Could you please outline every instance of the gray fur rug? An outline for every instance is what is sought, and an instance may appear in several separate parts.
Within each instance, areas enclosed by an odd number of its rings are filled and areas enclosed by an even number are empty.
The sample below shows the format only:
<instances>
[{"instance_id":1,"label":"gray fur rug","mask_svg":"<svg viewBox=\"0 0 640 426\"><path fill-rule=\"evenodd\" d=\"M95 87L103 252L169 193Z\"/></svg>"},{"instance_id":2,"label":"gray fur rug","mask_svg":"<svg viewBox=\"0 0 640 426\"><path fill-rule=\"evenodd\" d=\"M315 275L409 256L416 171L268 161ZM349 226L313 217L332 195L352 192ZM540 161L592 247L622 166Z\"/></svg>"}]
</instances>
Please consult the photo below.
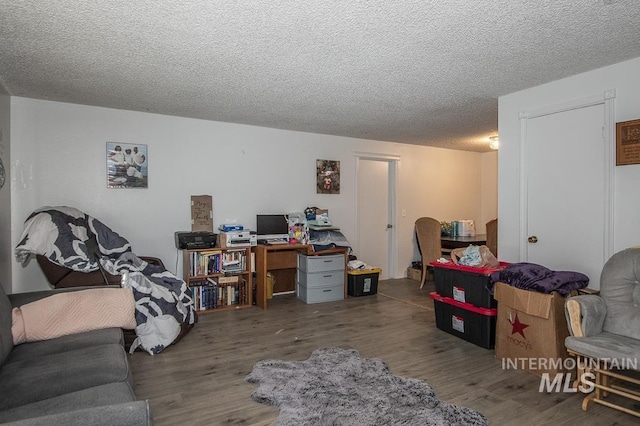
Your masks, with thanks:
<instances>
[{"instance_id":1,"label":"gray fur rug","mask_svg":"<svg viewBox=\"0 0 640 426\"><path fill-rule=\"evenodd\" d=\"M260 384L251 396L255 401L272 405L280 409L277 426L310 425L342 425L347 426L368 425L488 425L486 417L471 409L442 402L437 398L433 389L426 383L416 379L399 377L391 373L386 363L379 359L363 359L357 351L334 348L322 348L313 352L308 360L291 362L272 360L264 360L256 363L252 371L246 378L247 382Z\"/></svg>"}]
</instances>

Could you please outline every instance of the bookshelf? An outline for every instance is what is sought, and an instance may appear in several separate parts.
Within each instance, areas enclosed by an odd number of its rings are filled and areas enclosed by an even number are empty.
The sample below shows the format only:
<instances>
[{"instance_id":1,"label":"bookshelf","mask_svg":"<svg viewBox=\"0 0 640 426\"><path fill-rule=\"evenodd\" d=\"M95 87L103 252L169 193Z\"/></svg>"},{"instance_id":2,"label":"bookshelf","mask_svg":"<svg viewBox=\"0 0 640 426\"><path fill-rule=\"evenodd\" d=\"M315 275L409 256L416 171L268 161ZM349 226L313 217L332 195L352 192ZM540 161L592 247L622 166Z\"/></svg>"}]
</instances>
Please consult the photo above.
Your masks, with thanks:
<instances>
[{"instance_id":1,"label":"bookshelf","mask_svg":"<svg viewBox=\"0 0 640 426\"><path fill-rule=\"evenodd\" d=\"M216 248L183 250L183 272L184 280L192 290L196 312L201 313L206 313L252 306L251 264L251 247L239 247L237 248Z\"/></svg>"}]
</instances>

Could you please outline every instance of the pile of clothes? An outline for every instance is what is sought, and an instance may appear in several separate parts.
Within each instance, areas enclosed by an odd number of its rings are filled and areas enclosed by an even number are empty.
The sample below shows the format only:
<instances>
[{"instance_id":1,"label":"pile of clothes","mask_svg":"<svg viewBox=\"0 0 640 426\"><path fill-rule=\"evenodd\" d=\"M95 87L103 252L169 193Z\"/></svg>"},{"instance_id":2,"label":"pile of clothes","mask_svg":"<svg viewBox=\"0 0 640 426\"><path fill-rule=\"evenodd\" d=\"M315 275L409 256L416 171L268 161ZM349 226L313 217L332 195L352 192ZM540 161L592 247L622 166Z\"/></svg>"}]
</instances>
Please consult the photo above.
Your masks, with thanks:
<instances>
[{"instance_id":1,"label":"pile of clothes","mask_svg":"<svg viewBox=\"0 0 640 426\"><path fill-rule=\"evenodd\" d=\"M555 271L534 263L520 262L510 264L506 266L501 270L492 273L490 279L489 290L493 293L493 288L496 282L502 282L517 288L537 292L548 294L553 292L557 292L564 297L569 296L572 291L588 287L589 279L586 275L579 272L569 271Z\"/></svg>"}]
</instances>

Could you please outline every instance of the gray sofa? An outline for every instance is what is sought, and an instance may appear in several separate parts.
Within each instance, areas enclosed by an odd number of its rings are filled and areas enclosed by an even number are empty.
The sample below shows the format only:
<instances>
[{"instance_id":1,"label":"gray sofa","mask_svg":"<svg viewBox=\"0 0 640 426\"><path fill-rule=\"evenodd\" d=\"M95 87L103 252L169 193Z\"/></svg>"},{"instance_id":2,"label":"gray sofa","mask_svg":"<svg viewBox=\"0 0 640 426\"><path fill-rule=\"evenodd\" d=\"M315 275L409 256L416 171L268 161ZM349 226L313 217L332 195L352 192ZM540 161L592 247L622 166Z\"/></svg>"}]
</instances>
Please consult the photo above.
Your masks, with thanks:
<instances>
[{"instance_id":1,"label":"gray sofa","mask_svg":"<svg viewBox=\"0 0 640 426\"><path fill-rule=\"evenodd\" d=\"M117 328L104 329L42 341L26 343L14 346L11 330L11 309L52 294L58 290L7 295L0 284L0 425L153 425L147 401L137 401L132 389L132 377L124 345L122 330Z\"/></svg>"}]
</instances>

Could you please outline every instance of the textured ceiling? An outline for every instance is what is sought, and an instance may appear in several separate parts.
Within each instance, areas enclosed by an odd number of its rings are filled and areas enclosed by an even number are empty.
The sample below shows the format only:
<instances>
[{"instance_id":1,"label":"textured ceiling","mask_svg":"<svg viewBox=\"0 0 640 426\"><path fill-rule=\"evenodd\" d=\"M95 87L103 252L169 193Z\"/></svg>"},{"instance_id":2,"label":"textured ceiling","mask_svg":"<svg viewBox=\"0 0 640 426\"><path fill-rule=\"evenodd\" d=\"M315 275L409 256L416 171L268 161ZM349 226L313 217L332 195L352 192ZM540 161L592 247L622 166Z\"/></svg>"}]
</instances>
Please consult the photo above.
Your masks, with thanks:
<instances>
[{"instance_id":1,"label":"textured ceiling","mask_svg":"<svg viewBox=\"0 0 640 426\"><path fill-rule=\"evenodd\" d=\"M0 81L10 95L310 132L486 152L489 136L497 134L497 96L640 56L640 8L637 0L482 0L381 0L359 1L329 0L305 2L298 0L196 0L14 1L0 0Z\"/></svg>"}]
</instances>

